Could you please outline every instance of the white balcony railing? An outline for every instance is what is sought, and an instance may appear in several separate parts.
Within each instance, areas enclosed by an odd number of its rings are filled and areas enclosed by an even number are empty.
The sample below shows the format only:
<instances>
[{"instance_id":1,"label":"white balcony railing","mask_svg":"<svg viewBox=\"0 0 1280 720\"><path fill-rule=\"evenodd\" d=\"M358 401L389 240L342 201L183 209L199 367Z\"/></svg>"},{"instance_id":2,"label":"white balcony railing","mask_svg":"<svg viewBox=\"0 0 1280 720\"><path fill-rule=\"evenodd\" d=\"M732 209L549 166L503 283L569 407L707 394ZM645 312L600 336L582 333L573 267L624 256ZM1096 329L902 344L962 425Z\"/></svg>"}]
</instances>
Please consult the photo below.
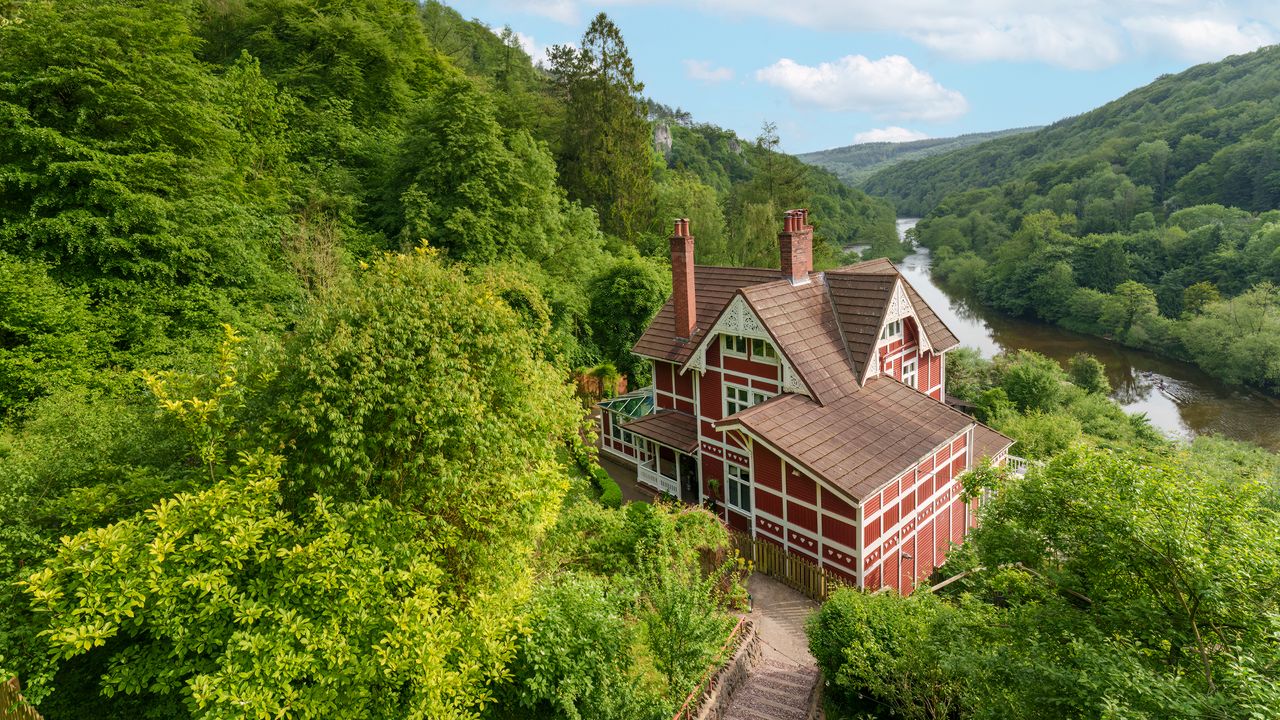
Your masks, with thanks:
<instances>
[{"instance_id":1,"label":"white balcony railing","mask_svg":"<svg viewBox=\"0 0 1280 720\"><path fill-rule=\"evenodd\" d=\"M1018 476L1025 476L1029 466L1034 463L1025 458L1008 454L1006 457L1006 465L1012 473Z\"/></svg>"},{"instance_id":2,"label":"white balcony railing","mask_svg":"<svg viewBox=\"0 0 1280 720\"><path fill-rule=\"evenodd\" d=\"M640 483L670 495L678 497L678 486L676 480L663 475L655 469L653 460L637 465L637 478Z\"/></svg>"}]
</instances>

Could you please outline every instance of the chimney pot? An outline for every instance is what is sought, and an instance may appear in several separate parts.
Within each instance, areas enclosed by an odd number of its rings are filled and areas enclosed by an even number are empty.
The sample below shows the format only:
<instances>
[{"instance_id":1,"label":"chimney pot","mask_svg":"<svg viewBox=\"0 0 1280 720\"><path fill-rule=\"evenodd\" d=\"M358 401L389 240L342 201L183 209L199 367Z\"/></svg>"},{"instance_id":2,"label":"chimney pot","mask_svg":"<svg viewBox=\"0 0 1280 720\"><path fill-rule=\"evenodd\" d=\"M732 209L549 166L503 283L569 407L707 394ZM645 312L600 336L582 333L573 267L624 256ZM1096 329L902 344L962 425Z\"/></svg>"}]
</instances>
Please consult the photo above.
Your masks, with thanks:
<instances>
[{"instance_id":1,"label":"chimney pot","mask_svg":"<svg viewBox=\"0 0 1280 720\"><path fill-rule=\"evenodd\" d=\"M670 239L670 256L672 272L673 301L675 312L675 337L685 339L691 338L696 328L696 296L694 262L694 240L689 229L689 220L685 218L676 219L673 234Z\"/></svg>"},{"instance_id":2,"label":"chimney pot","mask_svg":"<svg viewBox=\"0 0 1280 720\"><path fill-rule=\"evenodd\" d=\"M779 243L782 275L793 284L801 284L808 281L808 275L813 270L812 249L813 228L808 224L807 209L788 210L784 215L784 230L779 235Z\"/></svg>"}]
</instances>

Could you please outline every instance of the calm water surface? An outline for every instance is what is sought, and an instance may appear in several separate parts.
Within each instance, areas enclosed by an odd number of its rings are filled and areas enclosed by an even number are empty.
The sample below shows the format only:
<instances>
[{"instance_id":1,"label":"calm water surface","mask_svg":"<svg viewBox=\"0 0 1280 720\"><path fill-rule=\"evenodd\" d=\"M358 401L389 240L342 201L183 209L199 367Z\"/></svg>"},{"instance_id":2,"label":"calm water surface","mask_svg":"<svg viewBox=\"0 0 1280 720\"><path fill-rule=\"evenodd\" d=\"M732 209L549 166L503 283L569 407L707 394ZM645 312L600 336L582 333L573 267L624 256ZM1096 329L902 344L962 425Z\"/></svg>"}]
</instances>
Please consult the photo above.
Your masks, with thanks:
<instances>
[{"instance_id":1,"label":"calm water surface","mask_svg":"<svg viewBox=\"0 0 1280 720\"><path fill-rule=\"evenodd\" d=\"M1077 352L1090 352L1105 364L1114 391L1112 397L1128 411L1145 413L1153 424L1172 436L1188 439L1206 432L1253 442L1275 451L1280 450L1280 400L1256 392L1226 385L1193 366L1124 347L1097 337L1077 334L1054 326L1010 318L971 304L933 284L929 272L931 260L928 250L922 247L899 264L900 270L966 347L977 348L986 358L1008 349L1030 349L1064 363ZM916 219L898 219L899 234L915 225Z\"/></svg>"}]
</instances>

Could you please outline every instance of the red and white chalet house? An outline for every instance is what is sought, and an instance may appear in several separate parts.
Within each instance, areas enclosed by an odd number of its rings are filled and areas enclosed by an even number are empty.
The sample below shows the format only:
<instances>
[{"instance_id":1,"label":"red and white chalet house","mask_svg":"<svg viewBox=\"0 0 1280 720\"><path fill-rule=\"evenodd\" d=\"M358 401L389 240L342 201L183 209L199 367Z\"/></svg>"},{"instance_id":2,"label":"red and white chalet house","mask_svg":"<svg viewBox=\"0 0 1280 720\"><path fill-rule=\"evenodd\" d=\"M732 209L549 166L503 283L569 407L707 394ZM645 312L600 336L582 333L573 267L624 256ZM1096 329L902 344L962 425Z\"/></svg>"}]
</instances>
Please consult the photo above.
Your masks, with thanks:
<instances>
[{"instance_id":1,"label":"red and white chalet house","mask_svg":"<svg viewBox=\"0 0 1280 720\"><path fill-rule=\"evenodd\" d=\"M812 229L805 209L787 212L780 238L781 270L693 266L694 244L687 219L677 221L670 242L674 292L632 350L653 362L653 413L630 421L605 407L602 431L603 447L636 463L640 482L694 504L714 498L724 521L733 529L773 543L869 591L891 586L904 595L942 563L947 552L975 524L974 507L961 502L959 476L984 455L1002 463L1013 441L945 404L945 354L960 342L888 260L874 260L820 273L812 272Z\"/></svg>"}]
</instances>

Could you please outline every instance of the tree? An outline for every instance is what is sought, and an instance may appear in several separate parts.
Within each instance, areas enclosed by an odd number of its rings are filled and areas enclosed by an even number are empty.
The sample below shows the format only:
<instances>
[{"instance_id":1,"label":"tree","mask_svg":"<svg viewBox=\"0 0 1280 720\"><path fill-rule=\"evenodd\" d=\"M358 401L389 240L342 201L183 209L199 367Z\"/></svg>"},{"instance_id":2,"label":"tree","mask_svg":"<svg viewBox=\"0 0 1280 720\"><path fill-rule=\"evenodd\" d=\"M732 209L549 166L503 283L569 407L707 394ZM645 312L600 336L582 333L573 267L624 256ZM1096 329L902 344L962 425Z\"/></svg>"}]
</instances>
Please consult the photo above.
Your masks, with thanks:
<instances>
[{"instance_id":1,"label":"tree","mask_svg":"<svg viewBox=\"0 0 1280 720\"><path fill-rule=\"evenodd\" d=\"M342 500L386 499L417 511L448 550L441 564L453 582L468 585L480 577L509 578L508 566L529 551L564 492L563 472L556 454L557 440L575 436L582 414L562 374L541 358L539 334L546 329L529 325L501 298L496 288L441 262L434 252L421 248L409 254L383 256L359 275L349 289L319 302L287 349L285 369L269 392L275 402L271 427L288 451L292 497L297 502L317 491Z\"/></svg>"},{"instance_id":2,"label":"tree","mask_svg":"<svg viewBox=\"0 0 1280 720\"><path fill-rule=\"evenodd\" d=\"M591 22L578 47L558 46L549 53L550 72L555 89L564 102L564 124L557 158L564 185L571 197L597 210L603 229L633 244L652 221L654 208L653 153L650 130L639 95L645 86L635 80L633 65L619 28L602 12Z\"/></svg>"},{"instance_id":3,"label":"tree","mask_svg":"<svg viewBox=\"0 0 1280 720\"><path fill-rule=\"evenodd\" d=\"M563 201L555 183L556 171L551 157L522 130L507 137L494 117L493 102L466 78L452 78L433 91L411 116L408 130L399 152L397 176L388 190L394 198L396 222L387 229L400 236L407 247L422 241L445 248L453 258L473 263L489 262L513 256L541 260L562 228L559 212Z\"/></svg>"},{"instance_id":4,"label":"tree","mask_svg":"<svg viewBox=\"0 0 1280 720\"><path fill-rule=\"evenodd\" d=\"M1057 362L1031 351L1021 350L1010 356L1002 356L997 365L996 371L1000 379L1000 386L1020 412L1035 410L1050 412L1056 409L1062 397L1063 384L1066 380L1065 374Z\"/></svg>"},{"instance_id":5,"label":"tree","mask_svg":"<svg viewBox=\"0 0 1280 720\"><path fill-rule=\"evenodd\" d=\"M670 233L672 220L676 218L688 218L695 237L695 258L698 264L714 265L729 264L730 257L725 229L724 215L714 189L700 182L696 176L683 172L667 172L657 186L656 220L654 234L664 238Z\"/></svg>"},{"instance_id":6,"label":"tree","mask_svg":"<svg viewBox=\"0 0 1280 720\"><path fill-rule=\"evenodd\" d=\"M67 538L57 555L26 582L35 606L50 619L46 634L54 661L104 655L109 669L101 678L104 695L144 695L171 700L172 711L185 707L193 717L285 716L315 719L350 714L373 718L474 718L490 698L489 683L499 678L513 652L517 618L504 594L481 595L461 603L448 589L451 580L440 563L443 542L426 516L399 509L385 499L343 505L318 495L303 514L287 513L280 503L280 459L267 456L246 457L229 479L197 493L182 493L132 519Z\"/></svg>"},{"instance_id":7,"label":"tree","mask_svg":"<svg viewBox=\"0 0 1280 720\"><path fill-rule=\"evenodd\" d=\"M1221 301L1221 296L1216 286L1212 282L1202 281L1185 288L1182 300L1184 313L1188 315L1194 315L1203 311L1206 306Z\"/></svg>"},{"instance_id":8,"label":"tree","mask_svg":"<svg viewBox=\"0 0 1280 720\"><path fill-rule=\"evenodd\" d=\"M670 293L669 275L661 271L654 261L636 257L619 259L591 279L588 291L590 302L589 320L592 337L605 359L614 363L619 370L636 379L638 373L647 372L647 363L640 363L631 352L632 347Z\"/></svg>"},{"instance_id":9,"label":"tree","mask_svg":"<svg viewBox=\"0 0 1280 720\"><path fill-rule=\"evenodd\" d=\"M1143 318L1157 316L1159 312L1155 294L1151 289L1137 282L1129 280L1117 286L1114 293L1110 295L1104 304L1099 322L1111 332L1124 339Z\"/></svg>"},{"instance_id":10,"label":"tree","mask_svg":"<svg viewBox=\"0 0 1280 720\"><path fill-rule=\"evenodd\" d=\"M1093 355L1086 353L1078 353L1070 359L1068 366L1068 374L1072 383L1088 392L1103 395L1109 394L1111 389L1105 370L1105 366Z\"/></svg>"}]
</instances>

